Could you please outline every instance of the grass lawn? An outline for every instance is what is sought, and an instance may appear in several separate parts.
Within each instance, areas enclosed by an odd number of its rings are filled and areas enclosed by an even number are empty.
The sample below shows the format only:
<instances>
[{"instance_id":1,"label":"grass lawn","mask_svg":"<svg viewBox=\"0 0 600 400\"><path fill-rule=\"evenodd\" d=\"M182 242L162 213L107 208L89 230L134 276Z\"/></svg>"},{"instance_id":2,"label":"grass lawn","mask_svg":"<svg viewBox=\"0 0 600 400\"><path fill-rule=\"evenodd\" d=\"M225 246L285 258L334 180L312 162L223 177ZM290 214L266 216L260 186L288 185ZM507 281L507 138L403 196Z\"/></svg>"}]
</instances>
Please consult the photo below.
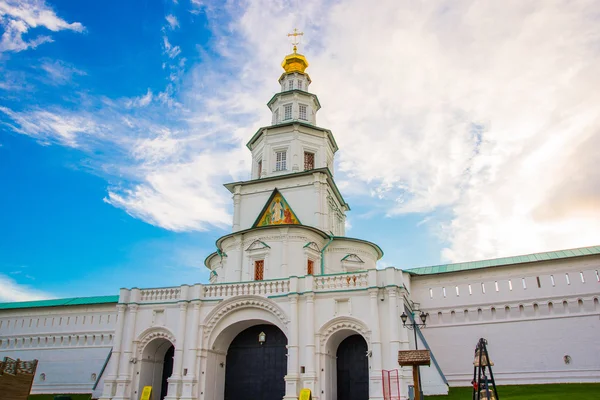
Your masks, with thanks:
<instances>
[{"instance_id":1,"label":"grass lawn","mask_svg":"<svg viewBox=\"0 0 600 400\"><path fill-rule=\"evenodd\" d=\"M563 400L567 399L588 400L600 400L600 383L583 383L581 384L554 384L530 385L498 386L498 390L499 400ZM435 400L468 400L472 398L472 387L454 387L450 389L449 396L425 396L426 399Z\"/></svg>"},{"instance_id":2,"label":"grass lawn","mask_svg":"<svg viewBox=\"0 0 600 400\"><path fill-rule=\"evenodd\" d=\"M55 397L60 396L66 396L71 397L72 400L90 400L91 398L91 394L36 394L32 395L29 395L28 400L54 400Z\"/></svg>"}]
</instances>

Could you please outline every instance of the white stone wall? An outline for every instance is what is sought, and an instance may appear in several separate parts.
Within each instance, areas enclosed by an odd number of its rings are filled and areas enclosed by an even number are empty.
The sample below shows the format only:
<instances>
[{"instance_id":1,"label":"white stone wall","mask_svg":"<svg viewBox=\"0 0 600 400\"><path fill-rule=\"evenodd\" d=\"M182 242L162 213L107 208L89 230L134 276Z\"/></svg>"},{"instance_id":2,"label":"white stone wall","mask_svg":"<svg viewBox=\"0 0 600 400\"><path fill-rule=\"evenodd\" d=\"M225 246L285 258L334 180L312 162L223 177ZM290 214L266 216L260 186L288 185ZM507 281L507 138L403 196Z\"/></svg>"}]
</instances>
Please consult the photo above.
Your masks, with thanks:
<instances>
[{"instance_id":1,"label":"white stone wall","mask_svg":"<svg viewBox=\"0 0 600 400\"><path fill-rule=\"evenodd\" d=\"M29 360L38 359L39 362L32 390L32 394L45 393L90 393L111 350L116 320L115 304L98 304L100 305L33 308L27 309L0 310L0 358L9 357L15 359Z\"/></svg>"},{"instance_id":2,"label":"white stone wall","mask_svg":"<svg viewBox=\"0 0 600 400\"><path fill-rule=\"evenodd\" d=\"M598 302L600 295L600 285L598 275L600 256L586 257L508 266L453 273L412 277L412 297L430 316L428 326L423 332L451 385L469 385L473 372L473 350L480 337L488 339L492 359L495 363L494 376L500 384L563 382L600 382L600 342L597 338L600 327L600 309ZM568 355L572 361L568 364L563 360Z\"/></svg>"}]
</instances>

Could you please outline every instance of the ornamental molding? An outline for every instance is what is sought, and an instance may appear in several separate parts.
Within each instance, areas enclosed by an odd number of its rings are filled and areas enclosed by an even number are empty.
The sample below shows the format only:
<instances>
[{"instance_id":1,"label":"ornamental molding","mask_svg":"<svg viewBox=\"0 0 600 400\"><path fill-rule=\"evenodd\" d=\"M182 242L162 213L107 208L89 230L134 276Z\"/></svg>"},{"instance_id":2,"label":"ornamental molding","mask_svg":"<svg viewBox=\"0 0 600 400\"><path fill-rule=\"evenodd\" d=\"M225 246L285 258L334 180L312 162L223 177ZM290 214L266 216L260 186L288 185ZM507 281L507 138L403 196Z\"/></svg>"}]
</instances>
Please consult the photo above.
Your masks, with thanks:
<instances>
[{"instance_id":1,"label":"ornamental molding","mask_svg":"<svg viewBox=\"0 0 600 400\"><path fill-rule=\"evenodd\" d=\"M159 338L168 340L174 347L176 341L175 336L170 330L164 327L151 327L142 332L138 337L137 344L137 352L140 359L145 348L152 340Z\"/></svg>"},{"instance_id":2,"label":"ornamental molding","mask_svg":"<svg viewBox=\"0 0 600 400\"><path fill-rule=\"evenodd\" d=\"M283 326L287 325L289 321L284 311L276 304L266 298L255 296L238 296L224 301L207 315L204 325L205 326L204 333L205 339L208 339L212 333L218 322L231 313L240 310L248 308L262 309L274 315L279 319Z\"/></svg>"},{"instance_id":3,"label":"ornamental molding","mask_svg":"<svg viewBox=\"0 0 600 400\"><path fill-rule=\"evenodd\" d=\"M347 316L340 316L329 321L320 328L319 332L321 348L323 348L332 335L341 330L351 330L363 336L363 337L368 344L370 343L371 332L363 321L353 317Z\"/></svg>"}]
</instances>

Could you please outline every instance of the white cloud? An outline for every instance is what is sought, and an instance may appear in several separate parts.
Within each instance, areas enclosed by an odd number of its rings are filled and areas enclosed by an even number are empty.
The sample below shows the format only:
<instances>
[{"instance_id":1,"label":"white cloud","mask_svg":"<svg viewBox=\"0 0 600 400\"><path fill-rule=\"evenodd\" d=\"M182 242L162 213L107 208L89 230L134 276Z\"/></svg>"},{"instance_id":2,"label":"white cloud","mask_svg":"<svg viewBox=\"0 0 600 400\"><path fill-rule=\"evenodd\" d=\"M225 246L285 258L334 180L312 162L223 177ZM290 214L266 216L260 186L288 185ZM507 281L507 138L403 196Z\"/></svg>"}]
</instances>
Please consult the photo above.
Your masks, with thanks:
<instances>
[{"instance_id":1,"label":"white cloud","mask_svg":"<svg viewBox=\"0 0 600 400\"><path fill-rule=\"evenodd\" d=\"M23 301L40 300L52 298L53 296L45 292L33 289L26 285L19 284L13 279L0 273L0 302L14 302Z\"/></svg>"},{"instance_id":2,"label":"white cloud","mask_svg":"<svg viewBox=\"0 0 600 400\"><path fill-rule=\"evenodd\" d=\"M79 138L79 134L88 135L98 131L98 126L96 122L89 117L82 114L74 113L67 113L62 110L55 112L44 110L36 110L28 112L15 112L5 107L0 107L0 111L12 119L17 125L12 127L16 132L33 137L46 144L55 141L69 147L79 147L82 142Z\"/></svg>"},{"instance_id":3,"label":"white cloud","mask_svg":"<svg viewBox=\"0 0 600 400\"><path fill-rule=\"evenodd\" d=\"M467 1L407 3L381 0L376 8L360 0L330 3L307 0L299 16L286 4L276 7L266 1L230 2L225 8L202 6L211 24L214 48L201 52L203 63L192 67L184 77L180 73L155 97L146 107L129 110L135 115L124 118L120 110L93 117L94 130L57 129L46 121L73 121L74 115L63 110L62 117L12 114L22 132L42 136L39 123L63 142L66 132L75 144L100 135L126 155L110 165L125 180L111 186L106 201L146 221L175 231L205 229L210 225L228 225L229 194L220 186L223 181L249 178L249 152L243 146L255 129L270 122L265 103L278 88L279 63L290 47L285 35L292 26L300 26L305 33L300 50L309 58L313 92L319 96L324 108L318 115L319 125L332 129L340 148L337 178L344 193L370 200L374 213L396 216L411 213L422 214L421 225L426 224L448 244L443 257L457 261L600 243L600 181L595 164L600 157L600 75L600 33L592 16L600 7L595 1L503 4ZM182 51L163 36L164 54L173 59ZM153 114L166 116L177 123L166 125L154 121ZM99 121L117 121L114 126L98 129Z\"/></svg>"},{"instance_id":4,"label":"white cloud","mask_svg":"<svg viewBox=\"0 0 600 400\"><path fill-rule=\"evenodd\" d=\"M151 102L153 98L153 94L151 90L152 89L148 89L146 94L142 96L137 97L130 99L125 100L125 105L130 108L135 107L144 107L148 106Z\"/></svg>"},{"instance_id":5,"label":"white cloud","mask_svg":"<svg viewBox=\"0 0 600 400\"><path fill-rule=\"evenodd\" d=\"M87 74L85 72L76 68L72 65L63 61L59 60L44 60L39 67L47 73L51 84L58 85L63 85L71 82L73 77L77 75L82 76Z\"/></svg>"},{"instance_id":6,"label":"white cloud","mask_svg":"<svg viewBox=\"0 0 600 400\"><path fill-rule=\"evenodd\" d=\"M168 57L172 59L178 56L181 52L181 50L179 46L173 46L169 41L166 35L164 35L163 38L163 44L165 53Z\"/></svg>"},{"instance_id":7,"label":"white cloud","mask_svg":"<svg viewBox=\"0 0 600 400\"><path fill-rule=\"evenodd\" d=\"M179 22L176 16L170 14L165 17L171 29L173 30L179 27Z\"/></svg>"},{"instance_id":8,"label":"white cloud","mask_svg":"<svg viewBox=\"0 0 600 400\"><path fill-rule=\"evenodd\" d=\"M0 43L0 53L6 51L13 51L17 52L36 47L44 43L53 41L51 37L45 35L41 35L29 40L22 38L33 28L43 27L51 31L56 32L62 30L69 30L80 32L84 31L84 26L80 22L69 23L57 16L53 10L42 0L25 0L18 1L4 0L0 0L0 25L4 30Z\"/></svg>"},{"instance_id":9,"label":"white cloud","mask_svg":"<svg viewBox=\"0 0 600 400\"><path fill-rule=\"evenodd\" d=\"M600 77L595 73L600 67L600 32L592 15L600 10L598 2L586 1L563 3L517 3L499 6L494 3L464 1L416 3L378 2L377 8L358 0L332 4L308 1L302 17L287 13L286 8L268 7L268 2L255 1L237 14L234 23L227 26L236 36L223 39L223 54L247 52L252 60L240 76L266 75L270 80L264 83L275 89L273 72L265 63L275 64L273 51L281 52L283 35L291 25L304 27L306 45L302 48L311 64L312 91L319 95L324 108L319 115L319 124L332 129L340 146L338 179L351 179L359 186L367 183L365 195L374 196L373 206L390 215L449 211L451 216L442 227L448 246L443 255L453 261L594 244L600 242L600 193L595 189L598 176L591 160L599 158L600 112Z\"/></svg>"}]
</instances>

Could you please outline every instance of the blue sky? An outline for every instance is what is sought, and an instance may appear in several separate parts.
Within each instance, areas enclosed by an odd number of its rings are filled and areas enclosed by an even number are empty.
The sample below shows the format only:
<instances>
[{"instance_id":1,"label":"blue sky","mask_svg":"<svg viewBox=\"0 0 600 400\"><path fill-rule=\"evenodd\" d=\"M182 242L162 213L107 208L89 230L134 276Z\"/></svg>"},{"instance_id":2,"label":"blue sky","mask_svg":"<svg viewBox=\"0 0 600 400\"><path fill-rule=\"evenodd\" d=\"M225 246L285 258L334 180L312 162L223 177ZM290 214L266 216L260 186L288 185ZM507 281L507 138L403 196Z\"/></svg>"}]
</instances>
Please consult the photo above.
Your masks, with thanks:
<instances>
[{"instance_id":1,"label":"blue sky","mask_svg":"<svg viewBox=\"0 0 600 400\"><path fill-rule=\"evenodd\" d=\"M244 145L258 127L270 123L266 103L277 89L281 58L291 49L285 34L297 25L306 33L301 48L311 64L312 89L324 105L318 116L318 124L333 130L340 147L336 162L336 179L351 207L347 235L377 242L386 254L380 266L409 267L600 244L600 177L595 166L600 146L599 79L594 72L599 65L598 7L589 2L496 9L491 5L459 1L434 3L382 2L379 10L368 9L361 1L331 2L260 1L204 2L195 1L133 2L0 1L0 181L2 188L0 219L0 300L116 294L120 287L151 287L208 281L203 259L214 250L214 240L230 231L231 198L221 183L249 178L250 156ZM485 23L497 15L518 29L507 32L504 24Z\"/></svg>"}]
</instances>

